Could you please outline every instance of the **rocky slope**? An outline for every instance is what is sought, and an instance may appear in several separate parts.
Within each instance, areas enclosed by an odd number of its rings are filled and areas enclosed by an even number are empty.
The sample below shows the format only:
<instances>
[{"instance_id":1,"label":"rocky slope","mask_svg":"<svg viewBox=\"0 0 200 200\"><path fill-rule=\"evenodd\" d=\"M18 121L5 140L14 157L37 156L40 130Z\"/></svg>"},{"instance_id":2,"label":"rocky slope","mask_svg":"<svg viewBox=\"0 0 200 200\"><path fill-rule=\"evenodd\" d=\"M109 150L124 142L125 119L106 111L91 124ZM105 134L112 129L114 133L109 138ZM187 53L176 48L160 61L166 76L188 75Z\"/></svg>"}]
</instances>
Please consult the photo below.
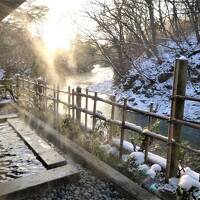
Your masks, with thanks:
<instances>
[{"instance_id":1,"label":"rocky slope","mask_svg":"<svg viewBox=\"0 0 200 200\"><path fill-rule=\"evenodd\" d=\"M175 60L181 56L181 54L177 47L176 43L169 41L165 43L158 46L158 51L162 60L162 64L158 64L156 58L148 58L144 55L140 56L139 58L134 61L134 67L131 68L126 78L122 80L118 87L113 85L112 81L108 81L100 84L93 85L89 88L91 90L109 94L116 94L118 102L122 102L124 98L128 98L128 105L139 108L145 110L149 110L149 106L152 101L154 104L154 108L158 114L168 115L170 111L170 98L172 93L173 73ZM200 53L198 53L200 46L196 44L194 37L190 36L188 40L190 44L189 46L187 42L180 43L185 50L184 56L188 59L189 64L188 69L188 75L187 88L186 95L191 96L200 97ZM195 120L200 122L200 103L190 102L192 101L186 101L185 106L185 118L189 120ZM193 56L192 52L196 52Z\"/></svg>"}]
</instances>

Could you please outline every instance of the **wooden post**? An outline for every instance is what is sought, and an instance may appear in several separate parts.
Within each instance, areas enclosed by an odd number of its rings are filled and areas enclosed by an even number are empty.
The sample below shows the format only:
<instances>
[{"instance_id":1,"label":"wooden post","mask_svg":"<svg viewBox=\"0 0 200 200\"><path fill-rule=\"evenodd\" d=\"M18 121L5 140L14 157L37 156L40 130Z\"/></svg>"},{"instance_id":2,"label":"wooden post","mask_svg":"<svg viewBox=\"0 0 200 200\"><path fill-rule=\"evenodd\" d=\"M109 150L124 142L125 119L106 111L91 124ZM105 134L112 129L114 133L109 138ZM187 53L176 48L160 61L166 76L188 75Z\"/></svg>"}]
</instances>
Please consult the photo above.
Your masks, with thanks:
<instances>
[{"instance_id":1,"label":"wooden post","mask_svg":"<svg viewBox=\"0 0 200 200\"><path fill-rule=\"evenodd\" d=\"M144 159L146 164L148 157L148 150L150 141L150 137L149 136L145 136L145 148ZM151 130L152 121L152 117L150 115L148 118L148 130ZM153 103L150 103L149 110L151 113L153 110Z\"/></svg>"},{"instance_id":2,"label":"wooden post","mask_svg":"<svg viewBox=\"0 0 200 200\"><path fill-rule=\"evenodd\" d=\"M22 82L22 86L24 92L24 87L25 89L24 84L24 77L23 75Z\"/></svg>"},{"instance_id":3,"label":"wooden post","mask_svg":"<svg viewBox=\"0 0 200 200\"><path fill-rule=\"evenodd\" d=\"M171 143L173 139L176 142L181 142L181 133L182 125L180 124L175 124L173 120L177 119L181 120L183 119L184 111L184 99L173 98L177 95L180 95L185 96L186 87L187 79L187 69L188 61L184 59L177 59L175 65L174 74L173 89L170 118L170 122L168 134L168 150L167 161L166 176L166 180L167 182L169 178L177 175L178 165L180 153L180 147Z\"/></svg>"},{"instance_id":4,"label":"wooden post","mask_svg":"<svg viewBox=\"0 0 200 200\"><path fill-rule=\"evenodd\" d=\"M114 126L111 122L110 126L109 137L109 142L113 141L112 140L113 133L114 129L113 131L114 127ZM115 106L116 105L112 104L111 113L111 120L114 120ZM112 96L112 100L114 104L115 103L116 97L114 96Z\"/></svg>"},{"instance_id":5,"label":"wooden post","mask_svg":"<svg viewBox=\"0 0 200 200\"><path fill-rule=\"evenodd\" d=\"M20 84L19 75L17 75L16 78L16 97L19 101L19 96L20 92L19 94L20 88Z\"/></svg>"},{"instance_id":6,"label":"wooden post","mask_svg":"<svg viewBox=\"0 0 200 200\"><path fill-rule=\"evenodd\" d=\"M28 107L27 109L28 109L32 106L30 105L31 103L31 98L30 85L30 80L28 80L27 87L28 103L27 102Z\"/></svg>"},{"instance_id":7,"label":"wooden post","mask_svg":"<svg viewBox=\"0 0 200 200\"><path fill-rule=\"evenodd\" d=\"M75 119L75 115L74 102L74 89L72 89L72 116L73 122Z\"/></svg>"},{"instance_id":8,"label":"wooden post","mask_svg":"<svg viewBox=\"0 0 200 200\"><path fill-rule=\"evenodd\" d=\"M96 121L96 113L97 99L97 92L95 92L94 97L93 111L93 118L92 129L93 133L95 131Z\"/></svg>"},{"instance_id":9,"label":"wooden post","mask_svg":"<svg viewBox=\"0 0 200 200\"><path fill-rule=\"evenodd\" d=\"M77 108L81 108L81 95L82 89L79 87L77 87L76 90L76 104ZM78 109L76 109L76 120L79 125L81 124L81 111Z\"/></svg>"},{"instance_id":10,"label":"wooden post","mask_svg":"<svg viewBox=\"0 0 200 200\"><path fill-rule=\"evenodd\" d=\"M122 116L122 122L121 131L120 144L119 157L120 161L122 159L123 149L124 135L125 129L124 129L126 118L127 111L126 113L127 106L127 99L124 99L124 102Z\"/></svg>"},{"instance_id":11,"label":"wooden post","mask_svg":"<svg viewBox=\"0 0 200 200\"><path fill-rule=\"evenodd\" d=\"M44 108L45 113L46 112L48 107L48 103L47 92L47 83L45 80L44 87L44 102L45 100L44 105L45 103Z\"/></svg>"},{"instance_id":12,"label":"wooden post","mask_svg":"<svg viewBox=\"0 0 200 200\"><path fill-rule=\"evenodd\" d=\"M38 104L40 111L43 111L43 95L42 97L43 91L43 85L42 87L43 81L40 79L38 79L37 82L37 88L38 100Z\"/></svg>"},{"instance_id":13,"label":"wooden post","mask_svg":"<svg viewBox=\"0 0 200 200\"><path fill-rule=\"evenodd\" d=\"M70 110L71 108L70 109L71 99L71 89L69 85L68 88L68 115L71 116Z\"/></svg>"},{"instance_id":14,"label":"wooden post","mask_svg":"<svg viewBox=\"0 0 200 200\"><path fill-rule=\"evenodd\" d=\"M57 122L56 115L57 115L56 112L56 87L54 83L53 88L53 110L54 120L53 118L54 122L53 121L54 125L53 125L55 129L56 127L56 120Z\"/></svg>"},{"instance_id":15,"label":"wooden post","mask_svg":"<svg viewBox=\"0 0 200 200\"><path fill-rule=\"evenodd\" d=\"M88 93L88 89L86 89L86 96L85 105L85 109L88 110L88 95L87 97ZM87 111L85 114L85 130L87 130Z\"/></svg>"},{"instance_id":16,"label":"wooden post","mask_svg":"<svg viewBox=\"0 0 200 200\"><path fill-rule=\"evenodd\" d=\"M58 123L59 119L58 121L59 115L59 91L60 93L59 89L60 89L58 82L57 85L57 89L56 102L56 123L57 129L59 126L57 125L59 125Z\"/></svg>"},{"instance_id":17,"label":"wooden post","mask_svg":"<svg viewBox=\"0 0 200 200\"><path fill-rule=\"evenodd\" d=\"M24 108L26 106L24 101L25 95L25 94L24 90L25 92L24 87L25 89L24 84L24 76L23 74L22 81L22 90L21 88L20 93L22 93L22 95L23 101L22 99L21 104Z\"/></svg>"}]
</instances>

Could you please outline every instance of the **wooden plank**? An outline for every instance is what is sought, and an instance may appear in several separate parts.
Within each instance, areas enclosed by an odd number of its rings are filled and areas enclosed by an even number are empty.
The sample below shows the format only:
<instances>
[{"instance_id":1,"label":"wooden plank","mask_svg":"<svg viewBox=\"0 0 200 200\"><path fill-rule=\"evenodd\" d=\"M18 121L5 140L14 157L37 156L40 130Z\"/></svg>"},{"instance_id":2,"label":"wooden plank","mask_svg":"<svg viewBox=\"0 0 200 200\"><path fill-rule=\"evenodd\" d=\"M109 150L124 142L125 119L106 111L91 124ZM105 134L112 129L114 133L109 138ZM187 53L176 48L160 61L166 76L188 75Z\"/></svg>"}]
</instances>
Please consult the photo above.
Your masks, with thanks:
<instances>
[{"instance_id":1,"label":"wooden plank","mask_svg":"<svg viewBox=\"0 0 200 200\"><path fill-rule=\"evenodd\" d=\"M75 111L74 107L75 103L74 99L75 93L73 88L72 90L72 118L74 122L75 118Z\"/></svg>"},{"instance_id":2,"label":"wooden plank","mask_svg":"<svg viewBox=\"0 0 200 200\"><path fill-rule=\"evenodd\" d=\"M50 169L61 166L66 165L66 160L58 153L46 142L40 137L36 134L34 130L33 130L22 121L21 120L19 124L19 119L8 119L8 122L13 129L14 129L27 145L33 152L47 169Z\"/></svg>"},{"instance_id":3,"label":"wooden plank","mask_svg":"<svg viewBox=\"0 0 200 200\"><path fill-rule=\"evenodd\" d=\"M111 123L110 125L109 136L109 141L112 141L112 139L114 132L114 124ZM113 103L111 110L111 120L114 120L115 116L115 106ZM112 96L112 101L115 102L116 101L116 97L114 96Z\"/></svg>"},{"instance_id":4,"label":"wooden plank","mask_svg":"<svg viewBox=\"0 0 200 200\"><path fill-rule=\"evenodd\" d=\"M88 110L88 96L87 98L88 93L88 89L86 89L86 96L85 105L85 109ZM87 130L88 121L88 117L86 112L85 114L85 130Z\"/></svg>"},{"instance_id":5,"label":"wooden plank","mask_svg":"<svg viewBox=\"0 0 200 200\"><path fill-rule=\"evenodd\" d=\"M11 118L17 118L18 116L18 114L2 114L4 115L0 115L0 120L5 120Z\"/></svg>"},{"instance_id":6,"label":"wooden plank","mask_svg":"<svg viewBox=\"0 0 200 200\"><path fill-rule=\"evenodd\" d=\"M93 116L92 125L92 132L96 131L95 130L96 122L96 115L97 101L97 96L98 98L97 94L98 95L96 91L94 95L93 108L93 113L92 118Z\"/></svg>"},{"instance_id":7,"label":"wooden plank","mask_svg":"<svg viewBox=\"0 0 200 200\"><path fill-rule=\"evenodd\" d=\"M71 89L69 85L68 87L68 105L70 105L71 101L71 95L70 97ZM68 115L70 116L71 115L70 110L70 106L68 106Z\"/></svg>"},{"instance_id":8,"label":"wooden plank","mask_svg":"<svg viewBox=\"0 0 200 200\"><path fill-rule=\"evenodd\" d=\"M120 146L119 153L119 157L120 161L122 159L123 147L124 136L125 132L125 127L124 129L126 118L127 112L126 108L127 110L127 99L124 99L124 103L122 117L121 133L120 138Z\"/></svg>"},{"instance_id":9,"label":"wooden plank","mask_svg":"<svg viewBox=\"0 0 200 200\"><path fill-rule=\"evenodd\" d=\"M50 169L65 165L66 165L66 160L59 154L54 150L52 149L46 152L42 152L44 153L39 154L42 160L44 160L47 168Z\"/></svg>"},{"instance_id":10,"label":"wooden plank","mask_svg":"<svg viewBox=\"0 0 200 200\"><path fill-rule=\"evenodd\" d=\"M34 195L38 195L38 194L54 188L63 184L71 183L77 181L80 177L79 172L74 166L70 165L65 165L67 166L60 167L42 172L41 172L36 175L32 175L16 179L8 182L2 183L0 183L0 199L3 200L14 200L29 199L31 194Z\"/></svg>"},{"instance_id":11,"label":"wooden plank","mask_svg":"<svg viewBox=\"0 0 200 200\"><path fill-rule=\"evenodd\" d=\"M77 95L76 96L76 106L79 108L81 108L81 96L80 96L82 89L79 87L77 87L76 90ZM77 109L76 110L76 121L80 126L81 122L81 111Z\"/></svg>"}]
</instances>

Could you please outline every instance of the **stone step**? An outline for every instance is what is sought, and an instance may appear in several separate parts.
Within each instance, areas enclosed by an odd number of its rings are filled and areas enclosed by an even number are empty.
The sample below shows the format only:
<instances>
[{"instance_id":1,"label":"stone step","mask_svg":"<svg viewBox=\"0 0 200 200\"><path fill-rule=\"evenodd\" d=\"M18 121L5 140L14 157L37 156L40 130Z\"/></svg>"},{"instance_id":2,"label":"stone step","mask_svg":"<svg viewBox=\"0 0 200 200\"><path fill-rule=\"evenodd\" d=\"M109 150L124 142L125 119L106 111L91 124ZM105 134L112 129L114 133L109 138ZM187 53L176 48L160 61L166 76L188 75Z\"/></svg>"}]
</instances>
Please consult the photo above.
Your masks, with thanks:
<instances>
[{"instance_id":1,"label":"stone step","mask_svg":"<svg viewBox=\"0 0 200 200\"><path fill-rule=\"evenodd\" d=\"M75 167L70 165L65 165L67 166L58 167L54 169L46 170L48 171L38 173L38 174L28 176L16 179L8 182L2 183L0 183L0 199L2 200L6 199L7 200L11 200L15 199L16 200L29 199L31 195L36 195L38 194L54 188L63 184L72 183L76 181L80 178L79 172Z\"/></svg>"}]
</instances>

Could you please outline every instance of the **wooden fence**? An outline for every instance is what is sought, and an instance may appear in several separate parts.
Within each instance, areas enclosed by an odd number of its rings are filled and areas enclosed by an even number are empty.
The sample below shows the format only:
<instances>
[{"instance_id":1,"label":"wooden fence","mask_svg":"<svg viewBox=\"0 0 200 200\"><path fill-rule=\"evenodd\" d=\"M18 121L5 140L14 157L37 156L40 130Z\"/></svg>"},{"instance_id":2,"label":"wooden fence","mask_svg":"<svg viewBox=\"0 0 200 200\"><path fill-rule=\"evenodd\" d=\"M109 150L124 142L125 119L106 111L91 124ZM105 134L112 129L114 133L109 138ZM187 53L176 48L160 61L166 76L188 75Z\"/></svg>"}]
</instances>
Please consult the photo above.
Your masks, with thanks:
<instances>
[{"instance_id":1,"label":"wooden fence","mask_svg":"<svg viewBox=\"0 0 200 200\"><path fill-rule=\"evenodd\" d=\"M11 79L8 79L4 80L0 80L0 99L4 99L8 96L6 95L13 92L11 91L14 89L12 89L15 85L12 84L12 80Z\"/></svg>"},{"instance_id":2,"label":"wooden fence","mask_svg":"<svg viewBox=\"0 0 200 200\"><path fill-rule=\"evenodd\" d=\"M88 127L88 116L92 116L92 131L96 130L95 129L97 119L103 120L111 124L111 129L109 137L110 141L112 138L112 126L115 125L119 126L121 130L120 145L120 153L119 157L121 160L124 140L124 131L127 129L136 132L145 136L145 160L148 158L149 138L153 138L165 142L168 150L167 154L166 173L166 180L177 174L180 148L197 153L200 156L200 150L192 148L181 143L181 129L183 125L190 127L195 128L200 130L200 124L193 122L184 120L183 117L185 100L191 101L200 102L200 98L191 97L185 96L187 77L187 66L188 64L186 60L177 59L174 68L174 74L173 93L171 99L171 109L170 116L163 116L153 112L151 104L149 112L128 106L126 98L122 104L115 102L115 97L111 97L112 100L105 99L100 97L97 92L92 93L87 90L83 91L80 87L73 89L69 86L67 90L65 91L60 90L58 85L51 87L43 83L43 81L39 80L35 82L25 79L21 77L17 77L16 86L16 94L21 101L25 102L30 102L30 94L35 94L42 110L46 111L49 102L52 102L55 121L57 121L59 109L59 105L62 104L67 107L67 112L74 121L81 125L81 120L84 116L84 126L86 130ZM168 122L168 137L162 135L150 130L150 126L148 129L144 129L132 123L127 122L127 113L133 111L149 117L149 125L153 117L160 120L164 120ZM111 106L110 118L97 111L97 102L102 102ZM122 120L118 120L114 119L115 112L116 108L120 108L122 111ZM92 110L88 108L89 100L94 104ZM60 94L66 94L67 96L65 100L60 99ZM50 91L52 95L49 95ZM29 95L24 95L26 93Z\"/></svg>"}]
</instances>

